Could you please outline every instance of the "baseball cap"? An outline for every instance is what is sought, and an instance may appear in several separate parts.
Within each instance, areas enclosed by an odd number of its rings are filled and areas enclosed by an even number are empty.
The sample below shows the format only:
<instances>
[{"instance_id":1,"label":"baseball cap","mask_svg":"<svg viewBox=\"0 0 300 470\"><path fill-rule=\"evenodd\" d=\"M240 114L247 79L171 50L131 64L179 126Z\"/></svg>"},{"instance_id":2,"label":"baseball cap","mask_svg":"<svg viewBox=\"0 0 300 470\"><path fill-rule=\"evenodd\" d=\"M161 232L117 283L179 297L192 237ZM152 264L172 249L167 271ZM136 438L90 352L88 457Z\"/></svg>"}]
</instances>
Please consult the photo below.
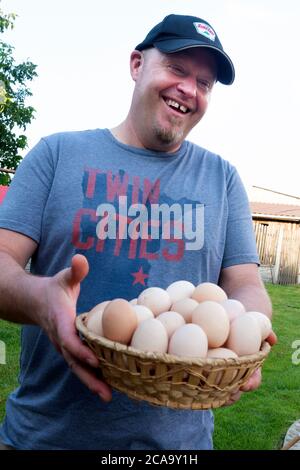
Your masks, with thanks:
<instances>
[{"instance_id":1,"label":"baseball cap","mask_svg":"<svg viewBox=\"0 0 300 470\"><path fill-rule=\"evenodd\" d=\"M135 49L141 51L148 48L153 47L164 53L171 53L195 47L201 47L210 49L215 55L217 62L218 69L217 76L217 80L224 84L229 85L233 83L235 75L234 65L229 57L225 52L222 45L216 33L210 24L206 21L198 17L183 15L171 14L162 19L164 20L152 28L144 40L144 41L137 45Z\"/></svg>"}]
</instances>

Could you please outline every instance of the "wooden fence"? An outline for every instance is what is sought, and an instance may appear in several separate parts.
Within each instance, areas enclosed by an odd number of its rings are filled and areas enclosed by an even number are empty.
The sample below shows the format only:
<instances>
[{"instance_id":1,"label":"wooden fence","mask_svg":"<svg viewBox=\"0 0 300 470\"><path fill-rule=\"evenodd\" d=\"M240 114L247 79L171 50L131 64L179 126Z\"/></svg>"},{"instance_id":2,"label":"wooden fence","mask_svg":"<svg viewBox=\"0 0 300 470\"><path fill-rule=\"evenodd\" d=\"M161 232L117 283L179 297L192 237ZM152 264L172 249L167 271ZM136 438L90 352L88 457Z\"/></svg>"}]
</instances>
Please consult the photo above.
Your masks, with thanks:
<instances>
[{"instance_id":1,"label":"wooden fence","mask_svg":"<svg viewBox=\"0 0 300 470\"><path fill-rule=\"evenodd\" d=\"M270 274L270 280L275 283L282 284L297 284L299 280L300 270L300 224L293 222L285 222L269 220L263 220L253 220L257 246L262 268L266 274Z\"/></svg>"}]
</instances>

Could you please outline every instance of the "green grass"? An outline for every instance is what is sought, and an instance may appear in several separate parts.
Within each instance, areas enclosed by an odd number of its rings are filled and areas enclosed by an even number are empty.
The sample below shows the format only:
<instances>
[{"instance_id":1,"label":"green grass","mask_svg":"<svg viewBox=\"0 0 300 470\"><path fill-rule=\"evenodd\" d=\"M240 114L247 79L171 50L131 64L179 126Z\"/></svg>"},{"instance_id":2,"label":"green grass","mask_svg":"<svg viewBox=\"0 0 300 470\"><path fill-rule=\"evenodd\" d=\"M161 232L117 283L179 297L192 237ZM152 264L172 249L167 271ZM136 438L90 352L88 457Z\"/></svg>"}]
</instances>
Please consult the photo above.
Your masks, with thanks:
<instances>
[{"instance_id":1,"label":"green grass","mask_svg":"<svg viewBox=\"0 0 300 470\"><path fill-rule=\"evenodd\" d=\"M215 448L220 450L239 449L277 449L281 447L286 431L293 422L300 419L300 365L292 364L292 354L296 352L292 347L293 340L300 339L300 286L282 286L266 285L273 302L273 327L278 336L278 343L272 350L263 367L263 382L260 388L254 392L243 394L241 400L232 406L215 410L215 429L214 440ZM5 400L9 392L17 386L20 326L0 321L0 339L6 343L6 365L0 365L0 422L4 415Z\"/></svg>"},{"instance_id":2,"label":"green grass","mask_svg":"<svg viewBox=\"0 0 300 470\"><path fill-rule=\"evenodd\" d=\"M278 343L274 346L263 367L263 381L261 387L253 392L244 394L239 402L230 407L222 408L215 411L215 431L214 438L215 448L219 450L232 449L252 450L257 449L277 449L281 447L283 439L289 426L295 421L300 419L300 365L292 364L292 354L296 352L292 347L293 340L300 339L300 286L284 286L266 285L273 303L273 328L278 336Z\"/></svg>"},{"instance_id":3,"label":"green grass","mask_svg":"<svg viewBox=\"0 0 300 470\"><path fill-rule=\"evenodd\" d=\"M5 404L6 398L10 391L14 389L18 384L19 359L20 347L20 326L18 325L0 320L0 339L5 345L6 364L0 364L0 422L2 421L5 411Z\"/></svg>"}]
</instances>

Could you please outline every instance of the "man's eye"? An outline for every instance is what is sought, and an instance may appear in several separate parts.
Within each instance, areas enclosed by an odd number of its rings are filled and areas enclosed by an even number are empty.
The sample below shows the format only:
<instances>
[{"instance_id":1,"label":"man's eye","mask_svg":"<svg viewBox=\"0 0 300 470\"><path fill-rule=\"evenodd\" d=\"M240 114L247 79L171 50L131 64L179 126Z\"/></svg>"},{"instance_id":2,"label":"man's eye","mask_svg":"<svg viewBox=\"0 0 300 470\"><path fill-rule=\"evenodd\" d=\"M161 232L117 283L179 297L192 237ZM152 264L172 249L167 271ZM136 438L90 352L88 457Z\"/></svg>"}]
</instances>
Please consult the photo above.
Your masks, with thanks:
<instances>
[{"instance_id":1,"label":"man's eye","mask_svg":"<svg viewBox=\"0 0 300 470\"><path fill-rule=\"evenodd\" d=\"M180 67L176 65L172 65L174 64L170 65L169 64L169 69L174 73L178 75L184 75L184 70Z\"/></svg>"},{"instance_id":2,"label":"man's eye","mask_svg":"<svg viewBox=\"0 0 300 470\"><path fill-rule=\"evenodd\" d=\"M210 90L212 87L211 83L208 81L203 79L199 79L198 82L198 86L202 89L206 91L210 91Z\"/></svg>"}]
</instances>

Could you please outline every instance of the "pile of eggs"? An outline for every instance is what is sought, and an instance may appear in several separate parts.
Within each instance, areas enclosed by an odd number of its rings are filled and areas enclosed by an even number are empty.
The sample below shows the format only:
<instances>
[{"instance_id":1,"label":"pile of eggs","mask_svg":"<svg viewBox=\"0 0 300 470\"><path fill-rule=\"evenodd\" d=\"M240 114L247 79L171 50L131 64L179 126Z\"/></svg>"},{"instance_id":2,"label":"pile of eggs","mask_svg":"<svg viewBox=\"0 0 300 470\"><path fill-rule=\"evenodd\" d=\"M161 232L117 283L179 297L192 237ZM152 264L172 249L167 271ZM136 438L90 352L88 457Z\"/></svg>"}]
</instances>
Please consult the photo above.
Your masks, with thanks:
<instances>
[{"instance_id":1,"label":"pile of eggs","mask_svg":"<svg viewBox=\"0 0 300 470\"><path fill-rule=\"evenodd\" d=\"M246 311L242 303L234 299L228 299L223 289L213 283L207 282L202 283L195 287L191 282L182 280L173 283L165 290L158 287L150 287L141 292L138 298L130 301L123 299L118 299L102 302L94 307L88 314L86 325L89 331L113 341L128 345L138 350L172 354L178 356L201 358L228 358L258 353L262 343L269 335L272 329L271 323L268 317L260 312Z\"/></svg>"}]
</instances>

